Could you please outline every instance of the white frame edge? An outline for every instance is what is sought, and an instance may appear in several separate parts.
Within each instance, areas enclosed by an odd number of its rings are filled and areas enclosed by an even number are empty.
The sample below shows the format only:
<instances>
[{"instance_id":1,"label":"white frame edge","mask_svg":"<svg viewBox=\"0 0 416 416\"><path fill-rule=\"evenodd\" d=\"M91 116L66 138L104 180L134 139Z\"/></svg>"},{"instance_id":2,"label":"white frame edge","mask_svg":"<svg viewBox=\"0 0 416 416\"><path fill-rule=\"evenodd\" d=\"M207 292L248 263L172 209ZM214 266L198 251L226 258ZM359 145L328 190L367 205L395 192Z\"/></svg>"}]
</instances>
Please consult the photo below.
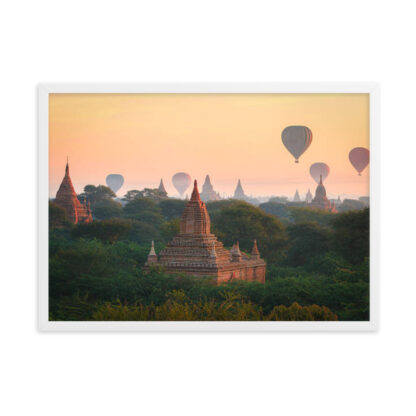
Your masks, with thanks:
<instances>
[{"instance_id":1,"label":"white frame edge","mask_svg":"<svg viewBox=\"0 0 416 416\"><path fill-rule=\"evenodd\" d=\"M91 332L116 331L120 332L137 331L154 332L158 331L215 332L240 332L244 331L269 332L321 331L326 332L353 331L377 331L379 324L379 296L380 274L379 264L380 188L380 89L377 83L177 83L155 84L151 83L141 84L91 84L43 84L38 86L38 239L38 327L39 331L58 332L66 331ZM48 321L49 302L48 297L49 288L48 279L48 254L49 250L48 231L49 145L49 93L224 93L368 93L370 105L369 113L370 137L370 273L370 321L345 321L331 322L327 321L289 322L285 321L267 322L263 321L249 322L174 322L146 321L140 322Z\"/></svg>"}]
</instances>

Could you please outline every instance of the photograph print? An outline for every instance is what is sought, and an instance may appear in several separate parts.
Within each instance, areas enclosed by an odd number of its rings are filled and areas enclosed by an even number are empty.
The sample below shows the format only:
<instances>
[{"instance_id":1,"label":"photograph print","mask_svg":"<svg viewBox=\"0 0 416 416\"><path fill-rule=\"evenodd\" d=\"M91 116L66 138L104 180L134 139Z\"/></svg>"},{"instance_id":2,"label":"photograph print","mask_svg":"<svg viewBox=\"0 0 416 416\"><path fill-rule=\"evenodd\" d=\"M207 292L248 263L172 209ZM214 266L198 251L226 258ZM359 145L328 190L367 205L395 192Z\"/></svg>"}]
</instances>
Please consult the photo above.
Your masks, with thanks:
<instances>
[{"instance_id":1,"label":"photograph print","mask_svg":"<svg viewBox=\"0 0 416 416\"><path fill-rule=\"evenodd\" d=\"M48 223L47 318L49 322L257 322L276 327L286 321L370 322L370 93L126 93L50 92L47 99L48 153Z\"/></svg>"}]
</instances>

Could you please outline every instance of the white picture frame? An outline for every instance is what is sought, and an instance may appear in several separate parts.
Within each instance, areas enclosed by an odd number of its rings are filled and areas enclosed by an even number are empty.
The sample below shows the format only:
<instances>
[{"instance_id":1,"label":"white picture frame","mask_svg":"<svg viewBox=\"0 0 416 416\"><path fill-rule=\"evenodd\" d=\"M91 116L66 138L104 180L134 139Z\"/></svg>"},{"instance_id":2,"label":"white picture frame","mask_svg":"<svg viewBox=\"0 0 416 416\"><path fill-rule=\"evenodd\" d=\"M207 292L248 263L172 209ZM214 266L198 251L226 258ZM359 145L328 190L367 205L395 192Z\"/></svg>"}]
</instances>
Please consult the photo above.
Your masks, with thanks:
<instances>
[{"instance_id":1,"label":"white picture frame","mask_svg":"<svg viewBox=\"0 0 416 416\"><path fill-rule=\"evenodd\" d=\"M184 331L188 332L205 331L225 332L248 331L264 332L279 331L323 331L327 332L350 331L376 331L379 326L379 285L380 273L379 269L380 187L380 87L375 83L174 83L160 84L145 83L141 84L43 84L38 87L38 262L38 327L40 331ZM368 93L370 105L370 197L371 201L370 220L370 321L319 321L285 322L281 321L235 322L154 322L135 322L49 321L48 316L48 190L49 183L48 170L49 157L48 106L50 93L215 93L311 93Z\"/></svg>"}]
</instances>

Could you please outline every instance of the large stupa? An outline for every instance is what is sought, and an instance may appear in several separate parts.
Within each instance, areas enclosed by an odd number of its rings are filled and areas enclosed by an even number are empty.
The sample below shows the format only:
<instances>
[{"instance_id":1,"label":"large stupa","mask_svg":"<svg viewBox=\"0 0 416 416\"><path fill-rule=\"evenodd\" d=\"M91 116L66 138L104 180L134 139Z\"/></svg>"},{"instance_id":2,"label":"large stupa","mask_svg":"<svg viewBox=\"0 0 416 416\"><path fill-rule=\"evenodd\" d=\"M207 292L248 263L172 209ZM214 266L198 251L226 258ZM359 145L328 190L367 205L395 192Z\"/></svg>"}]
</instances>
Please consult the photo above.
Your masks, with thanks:
<instances>
[{"instance_id":1,"label":"large stupa","mask_svg":"<svg viewBox=\"0 0 416 416\"><path fill-rule=\"evenodd\" d=\"M185 273L189 275L213 277L217 283L238 280L258 281L264 283L265 277L266 264L260 257L256 241L254 240L253 249L250 256L240 251L238 241L229 252L211 231L210 218L205 203L201 200L196 179L191 198L186 205L180 221L180 232L159 254L158 259L153 244L145 267L157 264L162 265L167 273Z\"/></svg>"}]
</instances>

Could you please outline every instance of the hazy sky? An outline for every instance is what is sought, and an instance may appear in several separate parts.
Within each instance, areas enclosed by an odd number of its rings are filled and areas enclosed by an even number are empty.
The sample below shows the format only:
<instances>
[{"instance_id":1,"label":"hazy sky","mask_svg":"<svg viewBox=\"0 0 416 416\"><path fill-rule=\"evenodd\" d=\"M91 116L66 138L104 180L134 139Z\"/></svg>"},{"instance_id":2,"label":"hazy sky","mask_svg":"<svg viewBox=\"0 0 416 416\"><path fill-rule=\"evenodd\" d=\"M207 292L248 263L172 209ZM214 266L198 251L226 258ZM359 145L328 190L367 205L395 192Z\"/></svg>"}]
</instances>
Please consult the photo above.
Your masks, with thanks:
<instances>
[{"instance_id":1,"label":"hazy sky","mask_svg":"<svg viewBox=\"0 0 416 416\"><path fill-rule=\"evenodd\" d=\"M206 174L210 175L214 188L222 194L232 194L239 178L247 195L293 195L297 188L302 197L310 187L313 194L316 186L309 173L310 164L325 161L330 167L330 174L325 183L328 195L368 195L369 181L369 167L359 177L349 162L348 152L356 146L369 148L369 94L51 94L49 104L50 176L50 196L54 197L63 177L67 154L69 158L71 175L77 194L88 184L105 184L105 177L112 172L124 175L125 182L118 195L123 195L127 190L158 186L162 177L169 195L177 194L171 182L174 173L182 171L197 179L201 187ZM300 158L299 164L295 164L293 156L287 151L281 140L281 132L287 125L304 125L309 127L313 134L312 144Z\"/></svg>"}]
</instances>

